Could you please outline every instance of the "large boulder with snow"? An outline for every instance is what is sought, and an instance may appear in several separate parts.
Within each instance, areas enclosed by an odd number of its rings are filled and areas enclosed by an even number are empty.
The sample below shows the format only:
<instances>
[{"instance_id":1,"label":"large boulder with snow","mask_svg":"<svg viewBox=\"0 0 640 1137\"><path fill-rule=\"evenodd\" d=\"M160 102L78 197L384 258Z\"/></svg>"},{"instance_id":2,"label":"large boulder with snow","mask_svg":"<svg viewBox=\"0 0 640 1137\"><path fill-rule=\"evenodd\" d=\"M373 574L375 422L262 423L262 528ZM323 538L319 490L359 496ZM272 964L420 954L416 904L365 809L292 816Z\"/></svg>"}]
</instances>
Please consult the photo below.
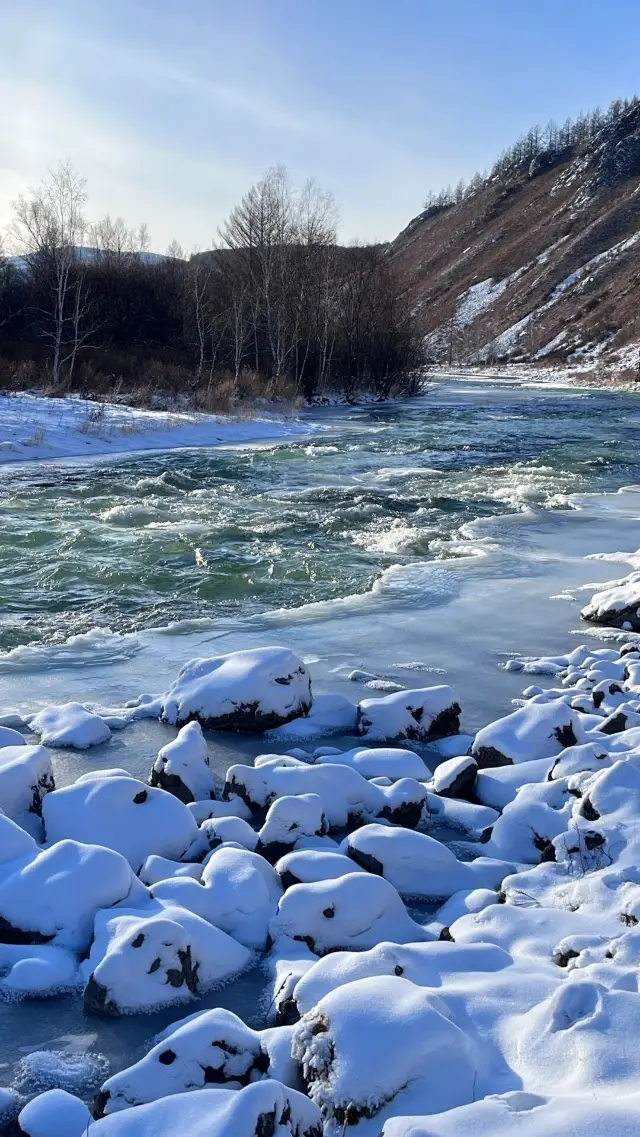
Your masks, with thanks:
<instances>
[{"instance_id":1,"label":"large boulder with snow","mask_svg":"<svg viewBox=\"0 0 640 1137\"><path fill-rule=\"evenodd\" d=\"M108 741L111 736L110 729L102 717L88 710L79 703L71 702L65 704L47 706L43 710L27 719L30 730L40 736L43 745L53 748L67 747L84 750Z\"/></svg>"},{"instance_id":2,"label":"large boulder with snow","mask_svg":"<svg viewBox=\"0 0 640 1137\"><path fill-rule=\"evenodd\" d=\"M578 714L561 700L539 701L534 698L510 714L487 725L476 734L472 747L472 754L480 768L520 763L558 755L563 749L589 741Z\"/></svg>"},{"instance_id":3,"label":"large boulder with snow","mask_svg":"<svg viewBox=\"0 0 640 1137\"><path fill-rule=\"evenodd\" d=\"M95 918L94 937L88 958L82 966L86 981L84 997L86 1010L109 1016L151 1010L199 998L208 990L233 978L248 967L253 957L249 950L224 932L185 908L157 903L143 908L99 912Z\"/></svg>"},{"instance_id":4,"label":"large boulder with snow","mask_svg":"<svg viewBox=\"0 0 640 1137\"><path fill-rule=\"evenodd\" d=\"M21 744L2 746L0 750L0 809L19 824L34 831L32 823L42 815L42 802L45 794L55 789L55 785L50 753L44 746L33 746Z\"/></svg>"},{"instance_id":5,"label":"large boulder with snow","mask_svg":"<svg viewBox=\"0 0 640 1137\"><path fill-rule=\"evenodd\" d=\"M375 785L349 766L326 763L311 765L295 759L275 756L254 767L234 765L228 769L223 793L226 798L240 797L257 816L262 816L276 798L286 795L316 794L321 798L323 811L331 828L351 827L364 820L383 818L395 823L414 828L420 821L427 791L423 784L412 778L402 778L387 786Z\"/></svg>"},{"instance_id":6,"label":"large boulder with snow","mask_svg":"<svg viewBox=\"0 0 640 1137\"><path fill-rule=\"evenodd\" d=\"M594 595L589 602L581 611L583 620L602 625L615 627L636 632L640 631L640 572L635 572L621 580L615 581Z\"/></svg>"},{"instance_id":7,"label":"large boulder with snow","mask_svg":"<svg viewBox=\"0 0 640 1137\"><path fill-rule=\"evenodd\" d=\"M134 1107L96 1121L88 1129L86 1137L214 1137L284 1137L322 1137L321 1116L317 1106L303 1094L270 1078L240 1089L210 1088L173 1095L148 1104Z\"/></svg>"},{"instance_id":8,"label":"large boulder with snow","mask_svg":"<svg viewBox=\"0 0 640 1137\"><path fill-rule=\"evenodd\" d=\"M399 827L369 824L352 832L343 844L343 851L364 869L384 877L403 895L430 899L447 898L459 890L481 887L496 888L513 866L481 857L470 863L459 861L451 849L428 835Z\"/></svg>"},{"instance_id":9,"label":"large boulder with snow","mask_svg":"<svg viewBox=\"0 0 640 1137\"><path fill-rule=\"evenodd\" d=\"M369 949L382 940L390 940L400 943L425 941L434 938L410 917L396 889L384 878L363 873L355 873L338 878L296 885L288 889L280 901L277 913L271 923L270 932L273 941L282 935L306 943L311 950L319 955L340 949Z\"/></svg>"},{"instance_id":10,"label":"large boulder with snow","mask_svg":"<svg viewBox=\"0 0 640 1137\"><path fill-rule=\"evenodd\" d=\"M196 722L190 722L183 727L175 738L161 749L151 769L149 780L150 785L168 791L185 803L202 800L215 798L215 778L210 766L207 744L203 736L201 726Z\"/></svg>"},{"instance_id":11,"label":"large boulder with snow","mask_svg":"<svg viewBox=\"0 0 640 1137\"><path fill-rule=\"evenodd\" d=\"M111 849L70 840L63 840L29 857L28 861L18 860L10 862L0 879L0 942L16 944L35 944L52 943L78 951L85 950L90 941L96 912L128 899L144 898L145 890L133 873L125 858Z\"/></svg>"},{"instance_id":12,"label":"large boulder with snow","mask_svg":"<svg viewBox=\"0 0 640 1137\"><path fill-rule=\"evenodd\" d=\"M502 973L513 965L512 957L502 949L491 944L453 944L448 941L400 944L384 941L367 951L342 951L329 954L314 962L297 981L292 995L298 1017L312 1010L320 1000L337 988L360 979L376 976L400 976L422 987L441 987L449 977L472 976L477 973L496 974L499 981Z\"/></svg>"},{"instance_id":13,"label":"large boulder with snow","mask_svg":"<svg viewBox=\"0 0 640 1137\"><path fill-rule=\"evenodd\" d=\"M195 819L185 805L172 795L162 790L150 787L132 777L114 772L113 776L105 776L98 771L91 775L85 775L73 784L46 795L43 804L43 816L48 840L56 842L67 838L86 843L98 843L121 853L137 872L148 856L155 854L179 860L196 837L198 829Z\"/></svg>"},{"instance_id":14,"label":"large boulder with snow","mask_svg":"<svg viewBox=\"0 0 640 1137\"><path fill-rule=\"evenodd\" d=\"M374 698L361 701L358 707L358 733L370 740L386 741L396 739L404 739L426 742L459 732L461 709L454 691L450 686L441 685L422 689L396 692L379 699Z\"/></svg>"},{"instance_id":15,"label":"large boulder with snow","mask_svg":"<svg viewBox=\"0 0 640 1137\"><path fill-rule=\"evenodd\" d=\"M103 1085L94 1102L94 1113L98 1116L108 1115L172 1095L217 1084L238 1088L270 1077L290 1085L297 1075L290 1055L291 1028L271 1028L261 1031L253 1030L231 1011L220 1007L198 1013L171 1025L156 1038L155 1044L140 1061L110 1077Z\"/></svg>"},{"instance_id":16,"label":"large boulder with snow","mask_svg":"<svg viewBox=\"0 0 640 1137\"><path fill-rule=\"evenodd\" d=\"M294 1029L292 1054L300 1066L307 1091L322 1112L328 1132L339 1133L341 1127L358 1129L369 1118L375 1123L364 1131L378 1134L387 1117L400 1114L437 1112L472 1101L481 1059L478 1044L450 1019L437 995L399 976L363 978L338 988L320 1000Z\"/></svg>"},{"instance_id":17,"label":"large boulder with snow","mask_svg":"<svg viewBox=\"0 0 640 1137\"><path fill-rule=\"evenodd\" d=\"M296 655L286 648L267 647L230 653L216 657L190 660L181 670L177 678L163 698L161 719L174 725L182 725L193 720L210 729L245 731L263 731L280 726L308 713L312 704L311 681L308 669Z\"/></svg>"}]
</instances>

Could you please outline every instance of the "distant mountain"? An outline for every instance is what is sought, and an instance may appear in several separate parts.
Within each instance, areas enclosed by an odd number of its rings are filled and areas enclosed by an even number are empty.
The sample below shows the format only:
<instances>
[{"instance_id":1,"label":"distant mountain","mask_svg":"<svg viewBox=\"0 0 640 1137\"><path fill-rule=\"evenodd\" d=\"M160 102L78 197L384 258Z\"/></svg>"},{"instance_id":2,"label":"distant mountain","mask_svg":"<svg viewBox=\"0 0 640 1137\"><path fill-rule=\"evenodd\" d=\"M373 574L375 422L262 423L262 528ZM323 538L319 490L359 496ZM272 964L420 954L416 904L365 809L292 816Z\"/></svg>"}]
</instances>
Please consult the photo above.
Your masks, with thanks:
<instances>
[{"instance_id":1,"label":"distant mountain","mask_svg":"<svg viewBox=\"0 0 640 1137\"><path fill-rule=\"evenodd\" d=\"M390 250L404 290L418 319L429 361L462 363L537 360L594 366L594 361L637 368L640 357L640 105L635 99L618 113L609 113L584 128L581 137L556 138L547 147L525 137L513 151L501 159L490 176L476 179L456 203L440 195L397 237Z\"/></svg>"},{"instance_id":2,"label":"distant mountain","mask_svg":"<svg viewBox=\"0 0 640 1137\"><path fill-rule=\"evenodd\" d=\"M101 255L108 255L99 250L95 247L87 246L81 246L76 249L79 259L89 262L96 260ZM146 251L134 254L141 263L148 264L157 264L163 262L167 258L162 254L155 253L153 252ZM18 255L8 257L9 262L18 268L25 266L27 257Z\"/></svg>"}]
</instances>

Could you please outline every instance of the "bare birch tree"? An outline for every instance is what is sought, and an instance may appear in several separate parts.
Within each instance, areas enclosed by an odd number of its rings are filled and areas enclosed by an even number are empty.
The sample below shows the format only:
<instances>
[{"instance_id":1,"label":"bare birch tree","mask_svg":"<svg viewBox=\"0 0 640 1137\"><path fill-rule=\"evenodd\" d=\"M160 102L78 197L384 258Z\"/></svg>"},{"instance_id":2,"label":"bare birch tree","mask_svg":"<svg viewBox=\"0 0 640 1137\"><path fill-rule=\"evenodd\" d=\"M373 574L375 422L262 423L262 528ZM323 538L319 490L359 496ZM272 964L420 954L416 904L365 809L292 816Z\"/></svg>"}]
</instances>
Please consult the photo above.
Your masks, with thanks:
<instances>
[{"instance_id":1,"label":"bare birch tree","mask_svg":"<svg viewBox=\"0 0 640 1137\"><path fill-rule=\"evenodd\" d=\"M94 330L90 318L91 309L86 276L86 262L81 251L88 229L84 213L87 198L85 179L74 170L70 162L65 162L49 173L50 177L26 197L21 195L14 204L14 218L9 229L18 249L24 256L31 272L44 283L43 304L39 311L42 322L42 336L50 343L52 351L51 365L53 386L59 386L63 366L68 363L72 373L77 354Z\"/></svg>"}]
</instances>

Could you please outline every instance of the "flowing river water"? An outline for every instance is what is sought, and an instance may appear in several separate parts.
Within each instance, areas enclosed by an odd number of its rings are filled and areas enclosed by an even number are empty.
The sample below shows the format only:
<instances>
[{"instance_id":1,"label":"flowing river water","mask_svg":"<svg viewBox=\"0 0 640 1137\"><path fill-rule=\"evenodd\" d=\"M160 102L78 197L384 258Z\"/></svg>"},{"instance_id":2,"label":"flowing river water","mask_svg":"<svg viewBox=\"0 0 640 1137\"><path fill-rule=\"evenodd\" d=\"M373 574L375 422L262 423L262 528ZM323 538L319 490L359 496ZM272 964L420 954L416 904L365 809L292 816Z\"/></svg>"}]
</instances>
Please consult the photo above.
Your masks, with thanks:
<instances>
[{"instance_id":1,"label":"flowing river water","mask_svg":"<svg viewBox=\"0 0 640 1137\"><path fill-rule=\"evenodd\" d=\"M463 728L471 731L509 709L523 681L501 667L510 654L560 653L579 642L579 609L599 582L628 573L626 564L586 559L588 554L635 550L640 544L640 402L630 393L443 380L416 401L398 405L328 409L308 416L309 436L268 444L0 468L0 710L78 699L116 706L144 691L161 691L187 658L268 643L285 643L309 662L317 690L345 692L354 700L373 693L346 678L351 669L362 668L411 687L446 681L457 687L463 708ZM0 1082L8 1082L16 1060L33 1049L94 1050L106 1055L114 1070L136 1059L151 1034L183 1013L181 1009L114 1022L84 1016L80 999L60 998L0 1006ZM56 778L61 785L90 768L124 766L143 777L170 728L143 721L89 753L55 752ZM229 763L257 755L266 745L229 734L209 738L213 765L222 775ZM254 972L206 1003L230 1006L253 1021L260 977Z\"/></svg>"}]
</instances>

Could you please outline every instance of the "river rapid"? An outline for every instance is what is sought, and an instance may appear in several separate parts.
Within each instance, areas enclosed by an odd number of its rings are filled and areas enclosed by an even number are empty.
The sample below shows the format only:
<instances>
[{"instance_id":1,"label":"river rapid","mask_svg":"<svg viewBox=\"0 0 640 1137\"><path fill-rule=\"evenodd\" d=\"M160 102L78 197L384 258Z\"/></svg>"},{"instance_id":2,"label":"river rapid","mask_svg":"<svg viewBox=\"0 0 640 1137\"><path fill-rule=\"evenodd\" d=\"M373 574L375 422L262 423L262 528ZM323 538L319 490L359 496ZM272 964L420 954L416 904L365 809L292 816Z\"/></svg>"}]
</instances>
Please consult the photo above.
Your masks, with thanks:
<instances>
[{"instance_id":1,"label":"river rapid","mask_svg":"<svg viewBox=\"0 0 640 1137\"><path fill-rule=\"evenodd\" d=\"M579 610L598 583L630 571L624 563L587 559L589 554L627 552L640 546L640 402L628 393L451 380L440 383L411 403L327 409L307 416L310 433L294 441L96 460L15 465L0 470L0 709L30 709L72 699L117 706L142 692L161 692L187 658L271 643L288 645L309 663L317 691L343 691L355 701L373 693L346 678L357 667L412 687L446 681L458 689L468 732L509 710L524 682L502 668L507 657L564 652L593 631L580 625ZM78 998L7 1004L0 1008L0 1075L32 1049L98 1050L118 1069L141 1055L144 1041L182 1011L111 1022L85 1018ZM55 751L56 781L61 785L94 767L124 767L146 778L152 758L174 732L156 722L141 722L89 753ZM264 742L220 734L209 738L213 765L219 772L266 749ZM260 1022L255 1009L262 981L253 973L211 999Z\"/></svg>"}]
</instances>

